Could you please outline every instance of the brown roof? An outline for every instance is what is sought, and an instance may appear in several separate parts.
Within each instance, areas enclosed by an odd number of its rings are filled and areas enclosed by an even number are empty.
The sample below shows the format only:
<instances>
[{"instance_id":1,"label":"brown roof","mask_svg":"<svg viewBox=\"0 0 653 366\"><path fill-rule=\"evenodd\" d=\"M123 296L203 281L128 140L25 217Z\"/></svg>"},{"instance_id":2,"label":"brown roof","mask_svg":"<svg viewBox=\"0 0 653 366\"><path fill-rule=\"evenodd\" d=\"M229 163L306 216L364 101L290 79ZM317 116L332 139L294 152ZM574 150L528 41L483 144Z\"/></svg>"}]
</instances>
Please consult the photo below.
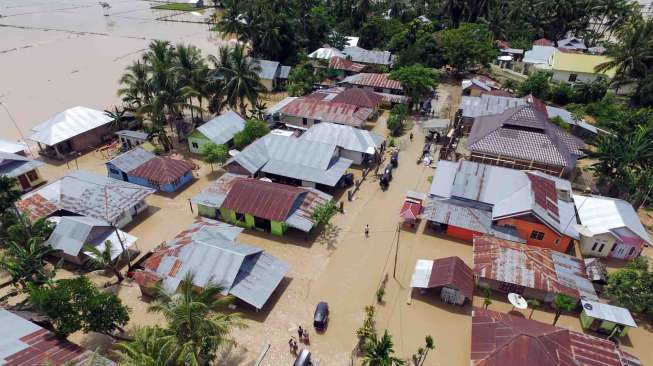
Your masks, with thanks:
<instances>
[{"instance_id":1,"label":"brown roof","mask_svg":"<svg viewBox=\"0 0 653 366\"><path fill-rule=\"evenodd\" d=\"M349 83L355 85L367 86L388 89L403 90L400 82L396 80L389 79L389 74L371 73L362 73L350 76L342 80L342 83Z\"/></svg>"},{"instance_id":2,"label":"brown roof","mask_svg":"<svg viewBox=\"0 0 653 366\"><path fill-rule=\"evenodd\" d=\"M350 104L360 107L373 109L379 106L383 102L383 97L371 91L359 88L349 88L351 89L346 89L338 94L337 96L332 99L332 102L336 102Z\"/></svg>"},{"instance_id":3,"label":"brown roof","mask_svg":"<svg viewBox=\"0 0 653 366\"><path fill-rule=\"evenodd\" d=\"M137 168L127 173L130 175L140 177L159 184L165 184L172 183L178 180L193 168L193 165L189 162L182 160L173 159L166 157L162 157L158 156L146 162Z\"/></svg>"},{"instance_id":4,"label":"brown roof","mask_svg":"<svg viewBox=\"0 0 653 366\"><path fill-rule=\"evenodd\" d=\"M554 43L550 40L545 38L541 38L536 40L533 42L533 45L544 46L553 46Z\"/></svg>"},{"instance_id":5,"label":"brown roof","mask_svg":"<svg viewBox=\"0 0 653 366\"><path fill-rule=\"evenodd\" d=\"M271 182L267 182L253 179L247 179L241 178L234 184L223 202L222 207L233 210L240 213L247 213L257 217L274 221L282 222L286 220L300 195L307 192L307 190L300 188Z\"/></svg>"},{"instance_id":6,"label":"brown roof","mask_svg":"<svg viewBox=\"0 0 653 366\"><path fill-rule=\"evenodd\" d=\"M514 95L510 92L505 90L497 89L492 89L494 90L487 91L483 91L482 94L486 94L490 95L506 97L514 97Z\"/></svg>"},{"instance_id":7,"label":"brown roof","mask_svg":"<svg viewBox=\"0 0 653 366\"><path fill-rule=\"evenodd\" d=\"M329 59L329 68L348 71L357 73L362 71L365 67L365 65L357 63L342 57L334 56Z\"/></svg>"},{"instance_id":8,"label":"brown roof","mask_svg":"<svg viewBox=\"0 0 653 366\"><path fill-rule=\"evenodd\" d=\"M468 300L473 300L473 296L475 283L472 270L458 257L452 256L453 257L440 258L434 260L428 287L430 288L446 286L455 288L461 292Z\"/></svg>"},{"instance_id":9,"label":"brown roof","mask_svg":"<svg viewBox=\"0 0 653 366\"><path fill-rule=\"evenodd\" d=\"M281 113L286 115L312 119L357 127L361 127L372 113L372 109L361 107L351 104L317 99L317 97L313 97L307 98L303 97L295 100L282 108Z\"/></svg>"},{"instance_id":10,"label":"brown roof","mask_svg":"<svg viewBox=\"0 0 653 366\"><path fill-rule=\"evenodd\" d=\"M478 308L474 308L472 319L472 339L471 354L472 366L521 366L525 365L534 366L631 366L642 365L637 358L622 351L611 341L571 331L529 319Z\"/></svg>"},{"instance_id":11,"label":"brown roof","mask_svg":"<svg viewBox=\"0 0 653 366\"><path fill-rule=\"evenodd\" d=\"M547 249L518 243L500 239L490 236L478 236L473 239L473 259L475 276L534 289L547 293L556 294L561 293L577 299L583 297L591 299L596 298L596 294L591 283L587 277L585 266L581 259Z\"/></svg>"}]
</instances>

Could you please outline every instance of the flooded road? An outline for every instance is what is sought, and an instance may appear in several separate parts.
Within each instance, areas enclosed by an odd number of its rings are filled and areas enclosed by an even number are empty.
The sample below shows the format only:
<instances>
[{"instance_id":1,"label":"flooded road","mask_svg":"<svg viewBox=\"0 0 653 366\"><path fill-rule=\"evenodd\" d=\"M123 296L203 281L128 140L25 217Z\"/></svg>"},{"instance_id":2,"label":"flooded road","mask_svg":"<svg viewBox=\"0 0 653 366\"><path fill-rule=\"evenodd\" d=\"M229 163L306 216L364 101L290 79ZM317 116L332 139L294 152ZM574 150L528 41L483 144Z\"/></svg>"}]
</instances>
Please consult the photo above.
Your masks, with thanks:
<instances>
[{"instance_id":1,"label":"flooded road","mask_svg":"<svg viewBox=\"0 0 653 366\"><path fill-rule=\"evenodd\" d=\"M0 8L0 100L7 109L0 108L0 138L15 139L28 135L31 128L65 109L80 105L101 110L107 109L120 102L116 94L119 79L126 65L135 60L153 39L169 40L173 43L191 43L201 49L204 54L215 53L222 40L217 33L208 31L208 24L162 21L156 19L171 16L174 12L159 10L150 10L150 2L138 0L109 0L108 17L96 0L1 0ZM200 21L208 15L209 9L203 14L195 12L184 14L183 21Z\"/></svg>"}]
</instances>

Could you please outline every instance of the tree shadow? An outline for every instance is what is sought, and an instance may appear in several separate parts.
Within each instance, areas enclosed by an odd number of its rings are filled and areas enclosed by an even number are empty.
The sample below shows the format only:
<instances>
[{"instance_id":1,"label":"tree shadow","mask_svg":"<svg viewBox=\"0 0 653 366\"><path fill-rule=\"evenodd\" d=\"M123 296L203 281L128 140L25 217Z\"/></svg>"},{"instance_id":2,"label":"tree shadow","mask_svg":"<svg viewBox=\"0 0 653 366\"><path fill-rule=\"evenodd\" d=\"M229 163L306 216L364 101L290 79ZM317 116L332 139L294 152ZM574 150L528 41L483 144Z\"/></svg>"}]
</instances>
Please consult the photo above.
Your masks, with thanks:
<instances>
[{"instance_id":1,"label":"tree shadow","mask_svg":"<svg viewBox=\"0 0 653 366\"><path fill-rule=\"evenodd\" d=\"M341 228L333 224L329 223L329 224L323 226L318 235L316 239L316 242L322 245L325 245L328 251L331 252L336 250L339 237L342 230Z\"/></svg>"},{"instance_id":2,"label":"tree shadow","mask_svg":"<svg viewBox=\"0 0 653 366\"><path fill-rule=\"evenodd\" d=\"M255 361L245 362L247 350L245 349L238 349L245 347L240 347L237 343L233 342L226 347L219 351L217 357L217 364L221 365L230 366L243 365L247 366L254 365Z\"/></svg>"},{"instance_id":3,"label":"tree shadow","mask_svg":"<svg viewBox=\"0 0 653 366\"><path fill-rule=\"evenodd\" d=\"M265 304L262 309L257 311L254 307L237 298L234 303L236 309L225 309L224 313L240 313L245 319L261 323L265 322L270 313L283 295L293 279L289 277L284 277Z\"/></svg>"},{"instance_id":4,"label":"tree shadow","mask_svg":"<svg viewBox=\"0 0 653 366\"><path fill-rule=\"evenodd\" d=\"M439 296L440 294L440 290L432 289L427 289L423 291L412 289L411 288L412 294L411 298L413 302L416 300L422 302L427 303L433 306L449 312L465 315L471 316L472 312L472 305L471 301L467 300L462 306L453 304L446 303L440 300Z\"/></svg>"}]
</instances>

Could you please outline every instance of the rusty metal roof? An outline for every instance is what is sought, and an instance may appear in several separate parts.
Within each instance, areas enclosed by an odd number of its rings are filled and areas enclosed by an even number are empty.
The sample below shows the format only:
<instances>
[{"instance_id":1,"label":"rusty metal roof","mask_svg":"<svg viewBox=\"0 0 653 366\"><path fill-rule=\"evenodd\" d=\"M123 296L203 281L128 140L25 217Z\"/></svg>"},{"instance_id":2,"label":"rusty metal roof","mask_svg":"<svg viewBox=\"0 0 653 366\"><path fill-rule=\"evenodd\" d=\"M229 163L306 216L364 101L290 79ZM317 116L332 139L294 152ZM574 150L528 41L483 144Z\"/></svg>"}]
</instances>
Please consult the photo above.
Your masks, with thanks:
<instances>
[{"instance_id":1,"label":"rusty metal roof","mask_svg":"<svg viewBox=\"0 0 653 366\"><path fill-rule=\"evenodd\" d=\"M546 249L508 241L489 236L481 236L473 238L474 272L476 276L493 280L522 286L554 294L562 293L577 299L584 298L594 300L598 298L592 285L587 277L584 262L578 258Z\"/></svg>"},{"instance_id":2,"label":"rusty metal roof","mask_svg":"<svg viewBox=\"0 0 653 366\"><path fill-rule=\"evenodd\" d=\"M370 73L362 73L358 74L352 75L343 79L339 84L348 84L373 87L387 89L399 90L403 90L400 82L396 80L389 79L388 74Z\"/></svg>"},{"instance_id":3,"label":"rusty metal roof","mask_svg":"<svg viewBox=\"0 0 653 366\"><path fill-rule=\"evenodd\" d=\"M337 102L355 105L360 107L367 108L376 108L381 104L383 100L382 96L378 94L365 89L359 88L350 88L344 90L336 95L332 100L332 102Z\"/></svg>"},{"instance_id":4,"label":"rusty metal roof","mask_svg":"<svg viewBox=\"0 0 653 366\"><path fill-rule=\"evenodd\" d=\"M248 213L254 216L270 220L281 222L285 220L288 216L295 203L301 194L306 192L304 189L282 184L262 181L254 179L239 179L232 187L225 199L222 205L223 208L230 209L240 213Z\"/></svg>"},{"instance_id":5,"label":"rusty metal roof","mask_svg":"<svg viewBox=\"0 0 653 366\"><path fill-rule=\"evenodd\" d=\"M343 70L357 73L362 71L365 67L365 65L357 63L342 57L334 56L329 59L329 68L339 70Z\"/></svg>"},{"instance_id":6,"label":"rusty metal roof","mask_svg":"<svg viewBox=\"0 0 653 366\"><path fill-rule=\"evenodd\" d=\"M524 366L632 366L641 365L640 361L635 357L620 350L611 341L557 327L532 320L474 307L472 319L472 333L471 362L473 366Z\"/></svg>"},{"instance_id":7,"label":"rusty metal roof","mask_svg":"<svg viewBox=\"0 0 653 366\"><path fill-rule=\"evenodd\" d=\"M128 175L133 176L140 177L159 184L166 184L175 182L192 170L193 166L190 162L164 157L158 156L147 161L138 167L128 173Z\"/></svg>"},{"instance_id":8,"label":"rusty metal roof","mask_svg":"<svg viewBox=\"0 0 653 366\"><path fill-rule=\"evenodd\" d=\"M467 299L472 300L474 291L475 283L472 270L459 257L453 256L434 260L430 278L427 286L430 288L446 286L455 288L461 292Z\"/></svg>"},{"instance_id":9,"label":"rusty metal roof","mask_svg":"<svg viewBox=\"0 0 653 366\"><path fill-rule=\"evenodd\" d=\"M360 107L353 104L323 100L312 97L302 97L293 101L281 109L281 114L291 116L316 120L323 122L328 122L353 126L354 127L361 127L373 112L372 108Z\"/></svg>"}]
</instances>

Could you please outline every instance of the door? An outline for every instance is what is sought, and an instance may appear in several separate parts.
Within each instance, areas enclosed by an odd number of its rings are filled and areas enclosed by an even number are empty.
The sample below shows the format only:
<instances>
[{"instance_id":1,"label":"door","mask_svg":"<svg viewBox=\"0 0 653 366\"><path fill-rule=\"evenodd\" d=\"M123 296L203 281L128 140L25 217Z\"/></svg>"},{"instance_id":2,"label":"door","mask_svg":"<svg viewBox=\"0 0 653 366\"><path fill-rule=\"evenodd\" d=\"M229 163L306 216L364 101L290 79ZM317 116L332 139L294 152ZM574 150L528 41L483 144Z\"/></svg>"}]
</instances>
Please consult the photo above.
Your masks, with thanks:
<instances>
[{"instance_id":1,"label":"door","mask_svg":"<svg viewBox=\"0 0 653 366\"><path fill-rule=\"evenodd\" d=\"M630 253L635 251L634 250L634 246L627 244L622 243L618 243L615 248L610 255L611 257L619 259L624 259L628 258Z\"/></svg>"},{"instance_id":2,"label":"door","mask_svg":"<svg viewBox=\"0 0 653 366\"><path fill-rule=\"evenodd\" d=\"M24 174L17 177L21 186L22 190L29 190L31 187L31 185L27 177Z\"/></svg>"}]
</instances>

